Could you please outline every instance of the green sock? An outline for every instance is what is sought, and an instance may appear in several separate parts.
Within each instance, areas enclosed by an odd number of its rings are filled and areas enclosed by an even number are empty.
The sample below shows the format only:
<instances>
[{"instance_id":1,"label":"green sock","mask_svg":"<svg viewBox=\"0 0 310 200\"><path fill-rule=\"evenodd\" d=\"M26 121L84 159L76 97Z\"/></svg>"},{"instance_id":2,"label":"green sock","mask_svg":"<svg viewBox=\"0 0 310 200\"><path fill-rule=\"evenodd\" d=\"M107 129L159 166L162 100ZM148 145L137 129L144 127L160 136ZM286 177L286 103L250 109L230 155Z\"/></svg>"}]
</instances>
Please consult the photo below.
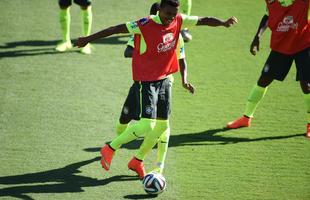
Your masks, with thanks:
<instances>
[{"instance_id":1,"label":"green sock","mask_svg":"<svg viewBox=\"0 0 310 200\"><path fill-rule=\"evenodd\" d=\"M92 21L92 11L91 6L88 6L86 10L82 10L82 14L83 28L83 35L86 36L90 35L91 31Z\"/></svg>"},{"instance_id":2,"label":"green sock","mask_svg":"<svg viewBox=\"0 0 310 200\"><path fill-rule=\"evenodd\" d=\"M116 128L116 132L117 136L118 136L126 130L129 124L122 124L118 121L117 120Z\"/></svg>"},{"instance_id":3,"label":"green sock","mask_svg":"<svg viewBox=\"0 0 310 200\"><path fill-rule=\"evenodd\" d=\"M304 96L307 112L307 123L310 123L310 93L308 94L304 94Z\"/></svg>"},{"instance_id":4,"label":"green sock","mask_svg":"<svg viewBox=\"0 0 310 200\"><path fill-rule=\"evenodd\" d=\"M192 2L191 0L181 0L180 3L180 12L184 14L189 15L191 14Z\"/></svg>"},{"instance_id":5,"label":"green sock","mask_svg":"<svg viewBox=\"0 0 310 200\"><path fill-rule=\"evenodd\" d=\"M61 29L62 37L63 42L69 42L70 40L70 24L71 20L70 13L70 8L66 8L68 9L60 9L59 17Z\"/></svg>"},{"instance_id":6,"label":"green sock","mask_svg":"<svg viewBox=\"0 0 310 200\"><path fill-rule=\"evenodd\" d=\"M247 101L245 110L244 115L249 117L253 117L253 115L258 105L261 100L265 95L268 87L264 88L257 85L255 85L252 89Z\"/></svg>"},{"instance_id":7,"label":"green sock","mask_svg":"<svg viewBox=\"0 0 310 200\"><path fill-rule=\"evenodd\" d=\"M151 132L147 133L142 144L141 145L135 157L138 159L143 160L145 160L144 159L146 155L154 146L163 132L167 130L169 126L169 121L167 120L156 120L156 124L154 128Z\"/></svg>"},{"instance_id":8,"label":"green sock","mask_svg":"<svg viewBox=\"0 0 310 200\"><path fill-rule=\"evenodd\" d=\"M154 129L155 124L155 120L154 119L150 119L142 118L135 124L129 127L121 134L114 139L110 144L111 147L116 150L120 148L121 146L122 145L127 143L143 135L144 134L146 134Z\"/></svg>"},{"instance_id":9,"label":"green sock","mask_svg":"<svg viewBox=\"0 0 310 200\"><path fill-rule=\"evenodd\" d=\"M168 128L164 131L160 137L158 142L157 144L158 148L157 153L157 165L160 169L161 174L164 168L164 164L168 148L168 146L170 135L170 126L168 126Z\"/></svg>"}]
</instances>

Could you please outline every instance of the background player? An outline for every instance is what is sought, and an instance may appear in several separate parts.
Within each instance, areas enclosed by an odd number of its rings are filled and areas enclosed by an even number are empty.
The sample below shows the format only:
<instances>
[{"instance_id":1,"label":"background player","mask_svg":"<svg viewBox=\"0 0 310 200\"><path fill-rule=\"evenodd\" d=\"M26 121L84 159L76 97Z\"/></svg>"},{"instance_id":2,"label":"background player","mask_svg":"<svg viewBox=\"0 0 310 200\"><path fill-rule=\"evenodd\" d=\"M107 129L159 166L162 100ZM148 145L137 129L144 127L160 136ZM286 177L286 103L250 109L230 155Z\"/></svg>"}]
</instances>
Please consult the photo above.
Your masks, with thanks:
<instances>
[{"instance_id":1,"label":"background player","mask_svg":"<svg viewBox=\"0 0 310 200\"><path fill-rule=\"evenodd\" d=\"M59 0L58 3L60 7L59 18L60 25L61 27L62 41L56 45L56 51L63 52L68 50L72 48L72 46L70 36L70 28L71 20L70 11L70 7L72 4L72 0ZM83 30L83 34L84 36L88 36L91 32L92 21L92 17L91 0L74 0L74 3L78 4L80 6L81 10L82 20ZM89 43L88 45L87 45L81 49L81 53L86 54L91 54L91 47Z\"/></svg>"},{"instance_id":2,"label":"background player","mask_svg":"<svg viewBox=\"0 0 310 200\"><path fill-rule=\"evenodd\" d=\"M256 108L264 96L267 91L268 87L274 79L281 81L284 80L289 71L294 60L297 68L296 80L299 80L302 91L303 91L307 109L307 127L306 136L310 139L310 56L310 15L309 0L277 0L271 1L266 0L268 13L264 15L259 25L259 27L251 45L250 51L254 56L259 49L260 38L268 25L272 32L270 45L271 51L256 85L252 88L246 104L244 115L240 118L227 124L227 128L232 128L249 127Z\"/></svg>"}]
</instances>

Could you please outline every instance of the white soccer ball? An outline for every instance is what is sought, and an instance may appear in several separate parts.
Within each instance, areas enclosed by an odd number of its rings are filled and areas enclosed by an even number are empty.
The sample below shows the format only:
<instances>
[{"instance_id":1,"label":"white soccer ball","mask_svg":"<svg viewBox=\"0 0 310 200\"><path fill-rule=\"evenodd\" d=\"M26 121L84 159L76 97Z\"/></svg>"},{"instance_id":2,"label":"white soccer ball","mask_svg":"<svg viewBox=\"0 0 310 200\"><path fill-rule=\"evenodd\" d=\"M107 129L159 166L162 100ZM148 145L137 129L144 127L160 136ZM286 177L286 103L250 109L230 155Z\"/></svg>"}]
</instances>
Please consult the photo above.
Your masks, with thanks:
<instances>
[{"instance_id":1,"label":"white soccer ball","mask_svg":"<svg viewBox=\"0 0 310 200\"><path fill-rule=\"evenodd\" d=\"M166 188L166 181L163 175L157 172L150 172L144 176L143 181L142 180L143 187L146 193L151 194L159 194L163 192Z\"/></svg>"}]
</instances>

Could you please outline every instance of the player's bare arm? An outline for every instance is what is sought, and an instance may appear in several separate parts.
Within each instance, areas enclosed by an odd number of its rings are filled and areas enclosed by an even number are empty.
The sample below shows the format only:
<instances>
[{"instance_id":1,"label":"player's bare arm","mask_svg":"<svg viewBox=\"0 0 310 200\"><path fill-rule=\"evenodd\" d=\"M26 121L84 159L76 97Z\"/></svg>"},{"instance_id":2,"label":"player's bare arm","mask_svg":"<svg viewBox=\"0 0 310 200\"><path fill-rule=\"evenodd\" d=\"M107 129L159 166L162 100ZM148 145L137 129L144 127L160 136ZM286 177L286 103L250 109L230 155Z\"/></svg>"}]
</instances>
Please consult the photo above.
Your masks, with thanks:
<instances>
[{"instance_id":1,"label":"player's bare arm","mask_svg":"<svg viewBox=\"0 0 310 200\"><path fill-rule=\"evenodd\" d=\"M257 31L255 35L251 44L250 49L251 54L255 56L256 54L259 50L260 39L264 32L268 26L268 16L266 15L265 14L262 18Z\"/></svg>"},{"instance_id":2,"label":"player's bare arm","mask_svg":"<svg viewBox=\"0 0 310 200\"><path fill-rule=\"evenodd\" d=\"M121 24L119 25L113 26L106 29L104 29L98 32L88 36L84 37L79 37L75 44L75 46L79 47L83 47L89 43L90 42L96 40L100 38L104 38L115 34L124 33L129 33L127 28L126 25L127 24Z\"/></svg>"},{"instance_id":3,"label":"player's bare arm","mask_svg":"<svg viewBox=\"0 0 310 200\"><path fill-rule=\"evenodd\" d=\"M195 88L192 84L187 81L187 64L185 59L183 58L184 59L179 59L180 72L182 80L182 86L191 93L194 94L195 92Z\"/></svg>"},{"instance_id":4,"label":"player's bare arm","mask_svg":"<svg viewBox=\"0 0 310 200\"><path fill-rule=\"evenodd\" d=\"M200 17L198 20L197 25L206 25L215 27L218 26L230 27L235 24L238 23L238 22L237 18L233 16L226 20L224 20L214 17Z\"/></svg>"}]
</instances>

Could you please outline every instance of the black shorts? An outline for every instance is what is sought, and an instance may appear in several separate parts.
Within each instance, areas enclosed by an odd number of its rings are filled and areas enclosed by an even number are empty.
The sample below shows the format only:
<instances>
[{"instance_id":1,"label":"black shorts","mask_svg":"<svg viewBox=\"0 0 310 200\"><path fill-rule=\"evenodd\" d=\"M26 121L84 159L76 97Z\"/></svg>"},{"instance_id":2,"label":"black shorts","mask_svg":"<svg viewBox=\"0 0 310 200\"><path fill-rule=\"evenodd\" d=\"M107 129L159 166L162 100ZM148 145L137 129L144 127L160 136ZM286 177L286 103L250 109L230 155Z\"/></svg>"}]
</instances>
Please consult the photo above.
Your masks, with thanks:
<instances>
[{"instance_id":1,"label":"black shorts","mask_svg":"<svg viewBox=\"0 0 310 200\"><path fill-rule=\"evenodd\" d=\"M77 5L86 7L91 5L91 0L73 0ZM72 0L59 0L58 2L59 6L64 7L68 7L72 5Z\"/></svg>"},{"instance_id":2,"label":"black shorts","mask_svg":"<svg viewBox=\"0 0 310 200\"><path fill-rule=\"evenodd\" d=\"M262 75L267 76L280 81L283 81L287 75L292 65L293 61L295 61L295 63L297 70L296 76L296 80L310 80L310 47L292 55L286 55L272 50L266 62L262 71Z\"/></svg>"},{"instance_id":3,"label":"black shorts","mask_svg":"<svg viewBox=\"0 0 310 200\"><path fill-rule=\"evenodd\" d=\"M141 108L140 107L140 90L141 86L139 82L134 82L130 88L126 99L123 106L121 113L121 118L125 120L125 121L138 120L140 119Z\"/></svg>"},{"instance_id":4,"label":"black shorts","mask_svg":"<svg viewBox=\"0 0 310 200\"><path fill-rule=\"evenodd\" d=\"M171 111L171 105L170 107L171 97L171 88L172 84L169 78L161 80L152 82L135 82L131 87L122 109L121 118L125 119L129 121L133 119L134 120L138 120L141 118L147 118L154 119L159 118L164 119L168 119Z\"/></svg>"}]
</instances>

